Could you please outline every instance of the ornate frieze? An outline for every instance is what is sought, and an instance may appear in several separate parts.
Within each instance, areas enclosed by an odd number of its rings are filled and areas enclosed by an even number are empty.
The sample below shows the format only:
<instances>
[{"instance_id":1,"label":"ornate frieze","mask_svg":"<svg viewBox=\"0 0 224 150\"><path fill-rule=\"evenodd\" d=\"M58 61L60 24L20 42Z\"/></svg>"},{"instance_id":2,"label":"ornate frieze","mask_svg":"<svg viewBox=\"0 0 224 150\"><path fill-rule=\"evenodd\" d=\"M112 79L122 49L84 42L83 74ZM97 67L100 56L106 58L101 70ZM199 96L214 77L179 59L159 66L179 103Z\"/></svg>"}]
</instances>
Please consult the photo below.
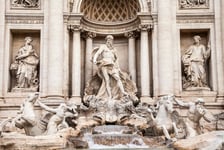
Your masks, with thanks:
<instances>
[{"instance_id":1,"label":"ornate frieze","mask_svg":"<svg viewBox=\"0 0 224 150\"><path fill-rule=\"evenodd\" d=\"M40 9L40 0L11 0L10 3L11 8L14 9Z\"/></svg>"},{"instance_id":2,"label":"ornate frieze","mask_svg":"<svg viewBox=\"0 0 224 150\"><path fill-rule=\"evenodd\" d=\"M6 23L19 24L43 24L44 22L44 18L42 14L41 14L37 16L32 15L28 16L27 14L20 14L22 15L14 14L10 14L6 15ZM35 15L37 15L36 13Z\"/></svg>"},{"instance_id":3,"label":"ornate frieze","mask_svg":"<svg viewBox=\"0 0 224 150\"><path fill-rule=\"evenodd\" d=\"M135 31L129 31L131 32L126 32L124 35L125 37L130 38L134 38L138 37L138 33Z\"/></svg>"},{"instance_id":4,"label":"ornate frieze","mask_svg":"<svg viewBox=\"0 0 224 150\"><path fill-rule=\"evenodd\" d=\"M212 14L201 15L199 14L195 15L183 14L178 14L177 17L177 23L213 23L215 21L214 18L214 14L210 13Z\"/></svg>"},{"instance_id":5,"label":"ornate frieze","mask_svg":"<svg viewBox=\"0 0 224 150\"><path fill-rule=\"evenodd\" d=\"M209 8L209 0L179 0L179 8L182 9L198 9L207 8L205 9Z\"/></svg>"},{"instance_id":6,"label":"ornate frieze","mask_svg":"<svg viewBox=\"0 0 224 150\"><path fill-rule=\"evenodd\" d=\"M67 25L67 29L73 32L75 31L79 31L83 29L83 27L79 25Z\"/></svg>"},{"instance_id":7,"label":"ornate frieze","mask_svg":"<svg viewBox=\"0 0 224 150\"><path fill-rule=\"evenodd\" d=\"M87 39L88 38L92 39L96 37L96 33L92 32L84 32L82 35L82 37Z\"/></svg>"},{"instance_id":8,"label":"ornate frieze","mask_svg":"<svg viewBox=\"0 0 224 150\"><path fill-rule=\"evenodd\" d=\"M138 26L138 30L147 31L151 31L153 29L153 25L151 24L141 24Z\"/></svg>"}]
</instances>

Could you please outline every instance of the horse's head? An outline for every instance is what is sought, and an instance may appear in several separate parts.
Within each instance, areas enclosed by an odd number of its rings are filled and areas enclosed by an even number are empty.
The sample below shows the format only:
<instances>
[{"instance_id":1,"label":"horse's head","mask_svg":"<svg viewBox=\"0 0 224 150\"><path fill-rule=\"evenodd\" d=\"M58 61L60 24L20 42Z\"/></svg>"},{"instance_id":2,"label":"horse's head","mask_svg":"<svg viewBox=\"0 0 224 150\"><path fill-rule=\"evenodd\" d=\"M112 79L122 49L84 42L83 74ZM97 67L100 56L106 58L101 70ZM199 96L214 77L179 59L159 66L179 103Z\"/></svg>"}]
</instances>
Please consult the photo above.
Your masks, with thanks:
<instances>
[{"instance_id":1,"label":"horse's head","mask_svg":"<svg viewBox=\"0 0 224 150\"><path fill-rule=\"evenodd\" d=\"M28 96L26 100L26 101L31 102L34 104L38 98L39 97L39 93L38 92L34 92L36 93L33 93L29 95Z\"/></svg>"},{"instance_id":2,"label":"horse's head","mask_svg":"<svg viewBox=\"0 0 224 150\"><path fill-rule=\"evenodd\" d=\"M174 96L172 95L168 95L161 97L160 103L160 107L162 104L168 112L171 113L174 111L173 108L173 102Z\"/></svg>"}]
</instances>

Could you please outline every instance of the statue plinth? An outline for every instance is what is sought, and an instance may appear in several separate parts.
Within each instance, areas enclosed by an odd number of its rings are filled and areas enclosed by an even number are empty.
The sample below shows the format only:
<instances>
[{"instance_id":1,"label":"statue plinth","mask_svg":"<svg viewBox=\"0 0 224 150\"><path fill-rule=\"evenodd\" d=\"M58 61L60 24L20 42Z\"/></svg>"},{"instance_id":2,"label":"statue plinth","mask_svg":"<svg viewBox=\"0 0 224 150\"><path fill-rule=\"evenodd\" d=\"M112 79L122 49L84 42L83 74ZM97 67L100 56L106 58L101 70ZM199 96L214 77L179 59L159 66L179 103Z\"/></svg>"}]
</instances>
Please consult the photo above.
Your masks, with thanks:
<instances>
[{"instance_id":1,"label":"statue plinth","mask_svg":"<svg viewBox=\"0 0 224 150\"><path fill-rule=\"evenodd\" d=\"M14 87L12 90L12 92L18 93L25 92L37 92L38 91L38 87L26 88L20 88Z\"/></svg>"},{"instance_id":2,"label":"statue plinth","mask_svg":"<svg viewBox=\"0 0 224 150\"><path fill-rule=\"evenodd\" d=\"M183 90L187 91L210 91L212 90L208 87L189 87Z\"/></svg>"}]
</instances>

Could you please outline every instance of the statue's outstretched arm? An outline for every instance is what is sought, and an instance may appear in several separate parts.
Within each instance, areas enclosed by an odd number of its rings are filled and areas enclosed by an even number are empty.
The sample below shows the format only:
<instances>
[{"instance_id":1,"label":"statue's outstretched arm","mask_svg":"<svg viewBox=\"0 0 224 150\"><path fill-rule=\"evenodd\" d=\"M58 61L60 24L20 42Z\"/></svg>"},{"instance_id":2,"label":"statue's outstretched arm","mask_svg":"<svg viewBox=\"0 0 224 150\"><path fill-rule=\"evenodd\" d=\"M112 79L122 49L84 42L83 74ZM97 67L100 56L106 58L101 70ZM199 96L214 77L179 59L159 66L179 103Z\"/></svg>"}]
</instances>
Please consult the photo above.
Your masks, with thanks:
<instances>
[{"instance_id":1,"label":"statue's outstretched arm","mask_svg":"<svg viewBox=\"0 0 224 150\"><path fill-rule=\"evenodd\" d=\"M41 107L47 111L54 113L56 113L56 110L52 108L49 107L38 100L38 103L40 106Z\"/></svg>"},{"instance_id":2,"label":"statue's outstretched arm","mask_svg":"<svg viewBox=\"0 0 224 150\"><path fill-rule=\"evenodd\" d=\"M96 64L97 63L97 59L102 52L104 48L104 46L100 46L100 47L97 51L93 57L93 63Z\"/></svg>"},{"instance_id":3,"label":"statue's outstretched arm","mask_svg":"<svg viewBox=\"0 0 224 150\"><path fill-rule=\"evenodd\" d=\"M185 107L189 107L190 105L190 103L187 103L182 101L175 98L174 97L174 101L179 105Z\"/></svg>"}]
</instances>

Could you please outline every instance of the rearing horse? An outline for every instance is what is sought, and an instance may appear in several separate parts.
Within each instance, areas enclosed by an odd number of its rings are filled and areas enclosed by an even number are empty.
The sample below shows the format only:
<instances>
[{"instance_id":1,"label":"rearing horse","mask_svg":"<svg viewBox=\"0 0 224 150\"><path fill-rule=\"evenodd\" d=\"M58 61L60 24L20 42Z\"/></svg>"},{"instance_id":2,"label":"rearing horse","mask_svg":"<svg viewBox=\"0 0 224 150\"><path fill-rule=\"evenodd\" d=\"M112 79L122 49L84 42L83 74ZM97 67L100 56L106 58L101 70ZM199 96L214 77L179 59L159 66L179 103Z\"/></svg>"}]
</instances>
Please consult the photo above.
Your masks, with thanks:
<instances>
[{"instance_id":1,"label":"rearing horse","mask_svg":"<svg viewBox=\"0 0 224 150\"><path fill-rule=\"evenodd\" d=\"M149 108L149 111L151 115L153 123L153 127L152 127L155 134L158 135L164 134L167 140L172 140L169 133L174 132L177 137L178 133L178 130L176 126L176 123L172 120L173 116L172 116L174 111L173 108L173 96L167 95L169 96L163 96L157 103L156 109L158 109L156 117L155 118L152 114L152 112Z\"/></svg>"}]
</instances>

